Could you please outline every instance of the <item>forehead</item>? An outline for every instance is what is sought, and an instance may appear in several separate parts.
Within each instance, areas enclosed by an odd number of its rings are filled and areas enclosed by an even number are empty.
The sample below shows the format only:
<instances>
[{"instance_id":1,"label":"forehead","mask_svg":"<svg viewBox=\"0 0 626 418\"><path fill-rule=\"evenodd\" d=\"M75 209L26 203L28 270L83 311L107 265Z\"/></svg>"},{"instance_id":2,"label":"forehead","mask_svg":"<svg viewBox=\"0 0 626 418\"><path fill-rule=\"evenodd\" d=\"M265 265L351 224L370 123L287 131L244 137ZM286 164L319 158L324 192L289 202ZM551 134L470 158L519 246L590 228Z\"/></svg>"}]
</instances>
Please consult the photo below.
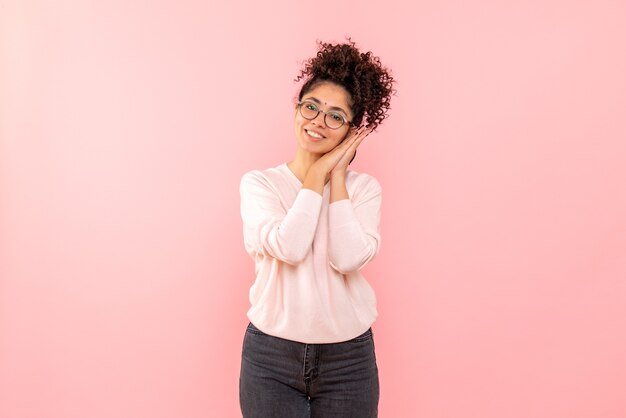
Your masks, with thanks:
<instances>
[{"instance_id":1,"label":"forehead","mask_svg":"<svg viewBox=\"0 0 626 418\"><path fill-rule=\"evenodd\" d=\"M319 104L324 106L328 110L340 110L349 115L348 94L343 87L328 83L322 83L311 90L303 96L303 100L306 99L314 101Z\"/></svg>"}]
</instances>

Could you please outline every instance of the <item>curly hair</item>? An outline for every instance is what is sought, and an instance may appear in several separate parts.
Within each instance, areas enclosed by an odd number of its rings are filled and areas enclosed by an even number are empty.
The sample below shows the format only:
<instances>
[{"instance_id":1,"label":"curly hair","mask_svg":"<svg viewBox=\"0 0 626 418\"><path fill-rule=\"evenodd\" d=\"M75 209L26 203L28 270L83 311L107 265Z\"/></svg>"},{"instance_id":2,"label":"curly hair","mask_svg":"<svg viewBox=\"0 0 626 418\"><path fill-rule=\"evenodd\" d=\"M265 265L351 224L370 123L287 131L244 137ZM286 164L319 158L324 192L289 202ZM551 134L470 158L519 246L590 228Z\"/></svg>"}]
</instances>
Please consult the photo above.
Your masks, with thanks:
<instances>
[{"instance_id":1,"label":"curly hair","mask_svg":"<svg viewBox=\"0 0 626 418\"><path fill-rule=\"evenodd\" d=\"M322 82L331 82L342 86L349 94L349 105L353 114L352 124L359 127L365 117L368 127L375 129L388 116L387 112L390 107L390 97L392 93L397 91L391 87L395 81L390 74L390 70L382 66L379 58L374 56L371 51L361 53L356 47L351 38L347 37L348 43L342 44L333 44L315 40L319 47L316 56L304 62L305 66L295 80L297 82L304 78L308 79L302 87L298 96L298 101L302 100L303 95Z\"/></svg>"}]
</instances>

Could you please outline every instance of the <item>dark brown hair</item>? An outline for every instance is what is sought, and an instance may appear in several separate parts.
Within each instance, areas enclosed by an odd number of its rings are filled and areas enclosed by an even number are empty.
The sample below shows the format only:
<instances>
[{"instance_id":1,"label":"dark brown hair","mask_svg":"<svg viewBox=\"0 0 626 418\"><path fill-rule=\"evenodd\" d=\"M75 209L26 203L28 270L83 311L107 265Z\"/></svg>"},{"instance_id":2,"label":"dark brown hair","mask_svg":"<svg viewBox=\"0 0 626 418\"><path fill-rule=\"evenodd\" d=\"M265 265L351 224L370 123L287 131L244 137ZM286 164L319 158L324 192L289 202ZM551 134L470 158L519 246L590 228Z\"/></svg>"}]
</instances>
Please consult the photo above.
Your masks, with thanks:
<instances>
[{"instance_id":1,"label":"dark brown hair","mask_svg":"<svg viewBox=\"0 0 626 418\"><path fill-rule=\"evenodd\" d=\"M353 124L358 127L366 118L366 124L374 129L388 116L387 112L390 107L390 97L392 93L397 91L391 87L394 80L389 70L382 66L378 57L373 56L372 52L361 53L356 47L351 38L347 37L349 43L341 44L334 44L317 41L319 48L316 56L306 61L304 68L295 80L297 82L306 77L306 82L302 87L298 96L298 102L308 92L320 83L325 82L331 82L343 87L349 94L349 105L353 114Z\"/></svg>"}]
</instances>

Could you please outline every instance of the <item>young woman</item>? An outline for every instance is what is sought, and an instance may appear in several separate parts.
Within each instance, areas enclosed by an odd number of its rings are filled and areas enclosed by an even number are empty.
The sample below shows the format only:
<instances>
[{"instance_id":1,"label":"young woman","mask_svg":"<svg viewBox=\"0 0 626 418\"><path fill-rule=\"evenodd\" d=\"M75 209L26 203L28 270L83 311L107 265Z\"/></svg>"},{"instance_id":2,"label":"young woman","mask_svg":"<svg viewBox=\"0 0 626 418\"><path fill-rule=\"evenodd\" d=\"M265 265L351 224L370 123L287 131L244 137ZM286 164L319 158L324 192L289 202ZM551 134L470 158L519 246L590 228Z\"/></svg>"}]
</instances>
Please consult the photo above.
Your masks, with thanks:
<instances>
[{"instance_id":1,"label":"young woman","mask_svg":"<svg viewBox=\"0 0 626 418\"><path fill-rule=\"evenodd\" d=\"M293 160L265 170L253 170L243 174L240 185L241 211L245 248L255 262L256 279L249 292L251 307L247 313L250 321L244 334L239 389L240 405L244 418L349 417L378 417L379 385L372 326L378 315L375 293L360 271L379 251L381 238L379 228L382 187L374 176L347 169L363 139L385 119L394 80L371 52L361 53L348 38L349 43L336 45L320 42L316 57L309 59L297 80L308 78L295 101L295 131L297 150Z\"/></svg>"}]
</instances>

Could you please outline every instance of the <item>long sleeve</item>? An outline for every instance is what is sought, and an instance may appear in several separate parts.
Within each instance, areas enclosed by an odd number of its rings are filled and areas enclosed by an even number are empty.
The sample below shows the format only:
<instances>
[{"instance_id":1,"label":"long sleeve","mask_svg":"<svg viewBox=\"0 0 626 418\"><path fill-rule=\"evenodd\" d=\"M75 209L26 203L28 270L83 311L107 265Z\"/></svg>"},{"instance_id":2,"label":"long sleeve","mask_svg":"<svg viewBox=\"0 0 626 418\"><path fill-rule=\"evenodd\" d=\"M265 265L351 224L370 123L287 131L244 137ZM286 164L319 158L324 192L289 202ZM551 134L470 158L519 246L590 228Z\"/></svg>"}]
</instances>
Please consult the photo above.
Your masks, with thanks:
<instances>
[{"instance_id":1,"label":"long sleeve","mask_svg":"<svg viewBox=\"0 0 626 418\"><path fill-rule=\"evenodd\" d=\"M356 194L354 198L335 201L329 205L329 235L328 252L330 264L333 268L343 274L359 270L374 258L379 251L381 238L380 229L380 212L382 197L382 189L378 181L370 175L366 190L360 193Z\"/></svg>"},{"instance_id":2,"label":"long sleeve","mask_svg":"<svg viewBox=\"0 0 626 418\"><path fill-rule=\"evenodd\" d=\"M317 226L323 199L319 193L307 188L300 189L291 207L285 210L273 188L257 171L250 171L243 175L240 183L241 211L245 249L252 257L256 252L270 256L292 265L298 264L305 259L311 248Z\"/></svg>"}]
</instances>

